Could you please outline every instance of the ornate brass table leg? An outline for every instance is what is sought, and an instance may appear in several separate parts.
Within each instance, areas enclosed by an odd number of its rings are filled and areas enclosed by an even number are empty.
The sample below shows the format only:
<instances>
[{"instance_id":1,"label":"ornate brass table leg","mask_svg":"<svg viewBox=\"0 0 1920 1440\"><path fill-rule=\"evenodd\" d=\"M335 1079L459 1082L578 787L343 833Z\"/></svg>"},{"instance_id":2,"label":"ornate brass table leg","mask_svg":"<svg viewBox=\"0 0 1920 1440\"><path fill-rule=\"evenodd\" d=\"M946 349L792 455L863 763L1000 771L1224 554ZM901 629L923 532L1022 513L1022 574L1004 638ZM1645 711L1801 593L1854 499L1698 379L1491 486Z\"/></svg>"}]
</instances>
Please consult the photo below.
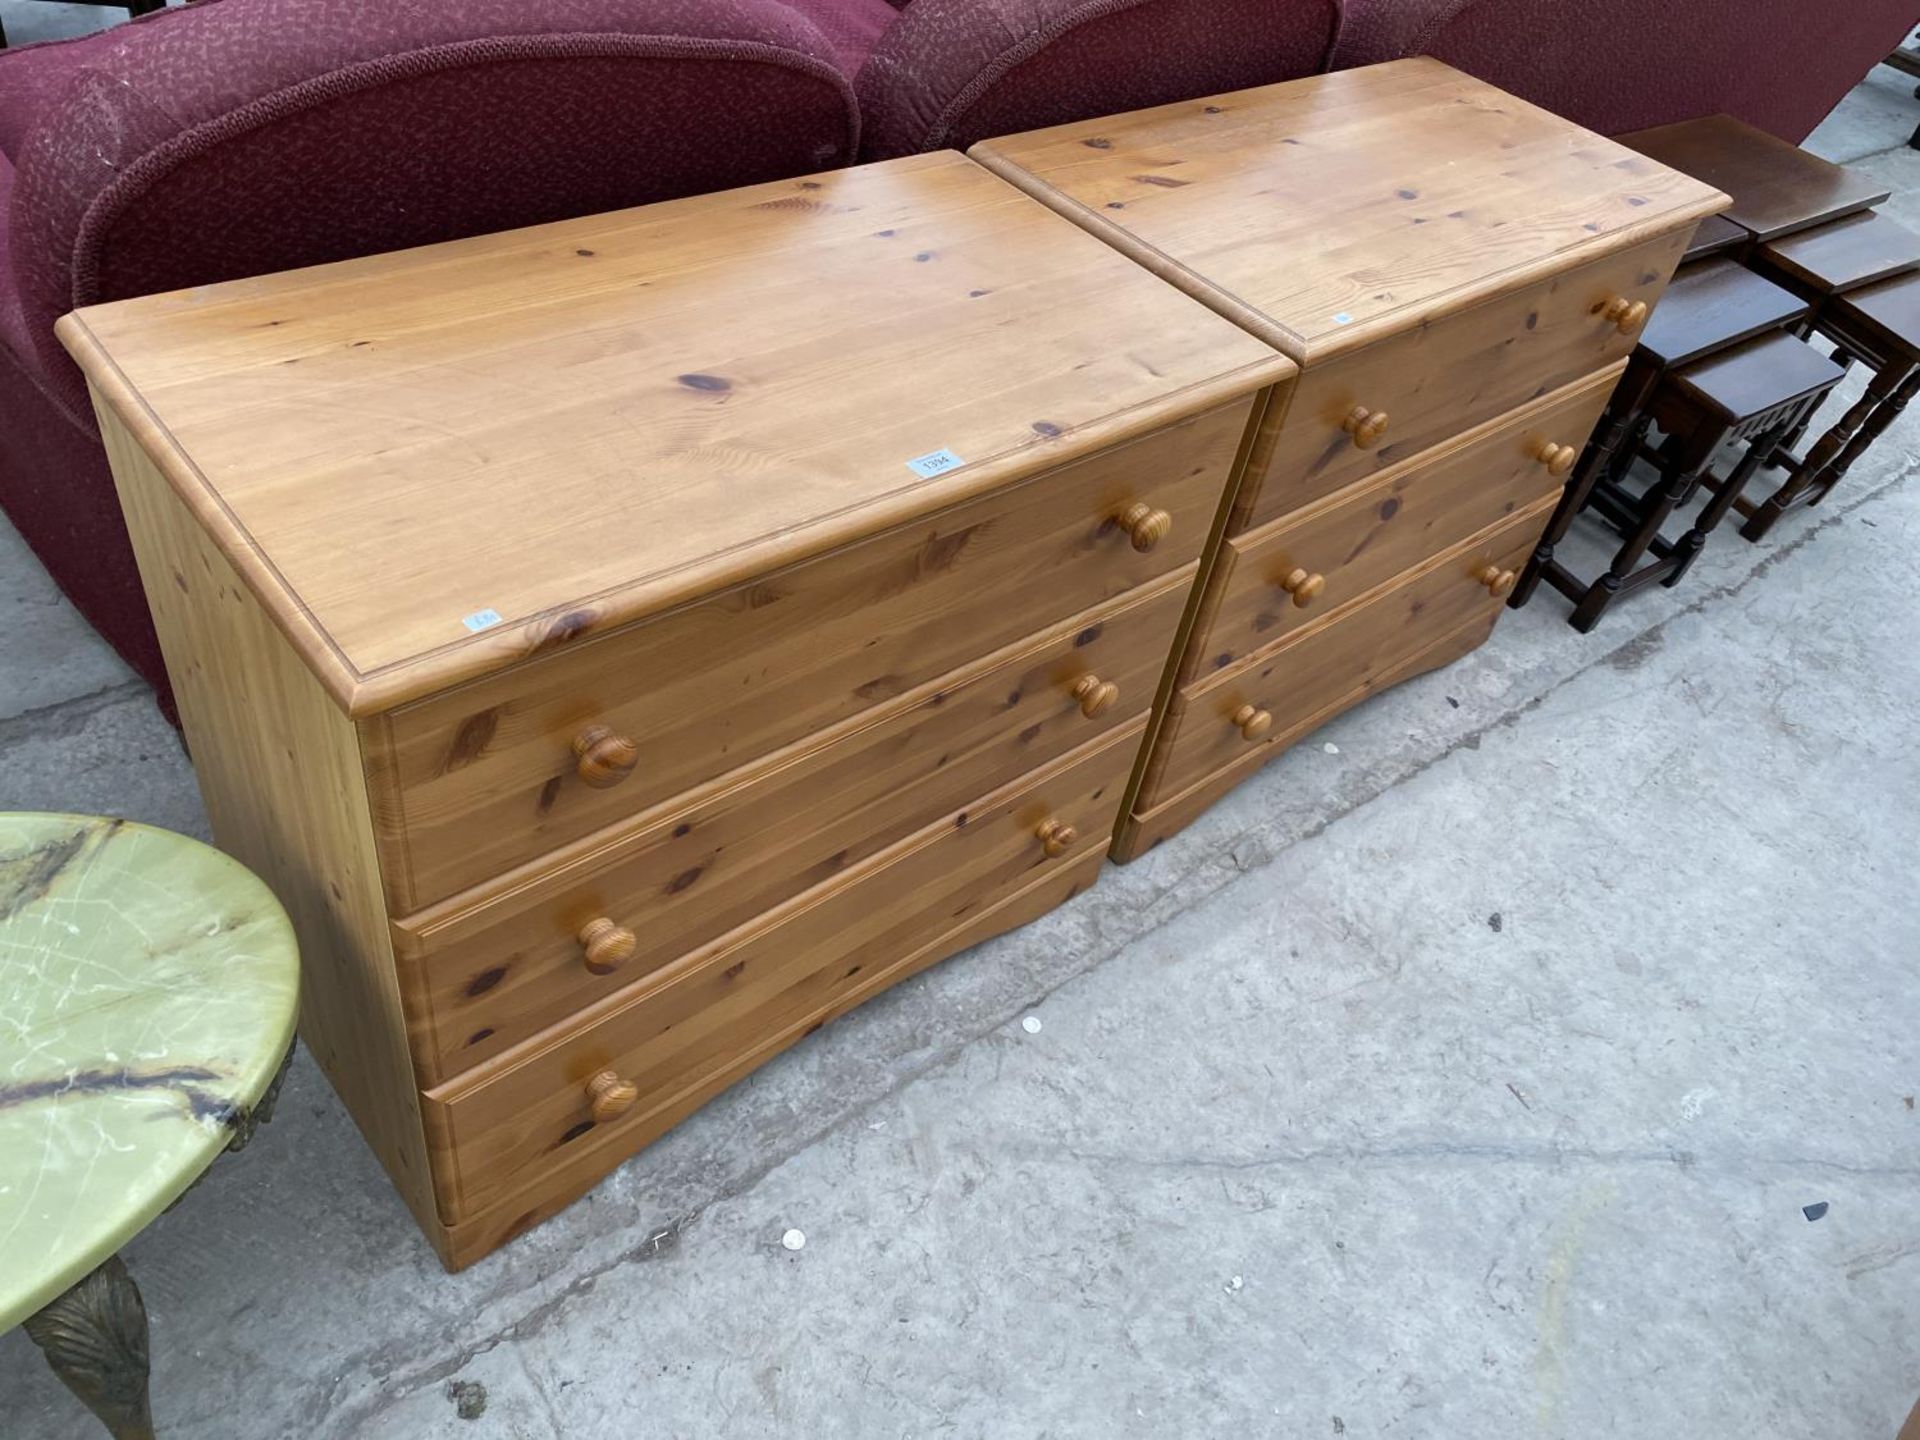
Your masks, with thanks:
<instances>
[{"instance_id":1,"label":"ornate brass table leg","mask_svg":"<svg viewBox=\"0 0 1920 1440\"><path fill-rule=\"evenodd\" d=\"M28 1336L44 1353L55 1374L108 1428L115 1440L154 1440L148 1394L149 1362L148 1323L141 1295L122 1261L115 1255L23 1324Z\"/></svg>"}]
</instances>

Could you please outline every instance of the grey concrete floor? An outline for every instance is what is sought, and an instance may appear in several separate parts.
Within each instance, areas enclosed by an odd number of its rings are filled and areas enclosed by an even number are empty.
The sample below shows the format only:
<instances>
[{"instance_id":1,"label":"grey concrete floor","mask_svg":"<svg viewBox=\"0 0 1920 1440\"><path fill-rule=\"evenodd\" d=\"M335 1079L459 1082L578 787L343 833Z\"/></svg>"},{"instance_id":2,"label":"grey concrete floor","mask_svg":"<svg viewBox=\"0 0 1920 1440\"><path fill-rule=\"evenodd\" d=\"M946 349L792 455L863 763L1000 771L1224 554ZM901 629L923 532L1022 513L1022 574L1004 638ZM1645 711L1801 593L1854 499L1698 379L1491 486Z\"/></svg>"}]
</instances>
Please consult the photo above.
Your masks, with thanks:
<instances>
[{"instance_id":1,"label":"grey concrete floor","mask_svg":"<svg viewBox=\"0 0 1920 1440\"><path fill-rule=\"evenodd\" d=\"M821 1032L703 1110L555 1221L458 1277L443 1275L323 1081L302 1056L274 1124L128 1248L154 1322L154 1401L164 1434L197 1440L841 1436L1889 1437L1920 1392L1920 924L1911 889L1919 838L1920 414L1895 428L1825 506L1793 516L1758 548L1724 532L1682 589L1634 597L1583 638L1545 594L1468 660L1380 697L1294 749L1177 839L1038 924L959 956ZM204 834L187 762L149 703L6 535L0 541L0 805L112 811ZM1874 79L1816 138L1903 191L1894 211L1920 224L1911 88ZM0 1432L35 1440L95 1434L19 1333L0 1338Z\"/></svg>"}]
</instances>

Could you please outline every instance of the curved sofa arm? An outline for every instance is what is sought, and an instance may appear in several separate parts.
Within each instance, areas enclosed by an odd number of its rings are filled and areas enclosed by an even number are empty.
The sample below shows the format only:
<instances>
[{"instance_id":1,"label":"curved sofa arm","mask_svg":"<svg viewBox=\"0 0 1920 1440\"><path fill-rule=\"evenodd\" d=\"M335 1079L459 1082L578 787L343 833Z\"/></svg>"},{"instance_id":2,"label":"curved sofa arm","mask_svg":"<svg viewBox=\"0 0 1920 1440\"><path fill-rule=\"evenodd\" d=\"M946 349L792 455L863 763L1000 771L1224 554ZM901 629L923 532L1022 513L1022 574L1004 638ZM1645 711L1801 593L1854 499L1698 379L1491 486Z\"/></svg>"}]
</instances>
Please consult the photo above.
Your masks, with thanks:
<instances>
[{"instance_id":1,"label":"curved sofa arm","mask_svg":"<svg viewBox=\"0 0 1920 1440\"><path fill-rule=\"evenodd\" d=\"M873 159L947 147L963 149L982 138L1298 77L1321 69L1334 38L1339 0L911 0L875 48L855 81L867 125L862 158Z\"/></svg>"},{"instance_id":2,"label":"curved sofa arm","mask_svg":"<svg viewBox=\"0 0 1920 1440\"><path fill-rule=\"evenodd\" d=\"M53 321L75 306L629 206L847 164L856 154L860 120L850 84L816 26L777 0L399 0L359 6L329 0L218 0L123 27L120 41L89 57L19 144L8 245L35 362L83 415L85 392L52 335Z\"/></svg>"}]
</instances>

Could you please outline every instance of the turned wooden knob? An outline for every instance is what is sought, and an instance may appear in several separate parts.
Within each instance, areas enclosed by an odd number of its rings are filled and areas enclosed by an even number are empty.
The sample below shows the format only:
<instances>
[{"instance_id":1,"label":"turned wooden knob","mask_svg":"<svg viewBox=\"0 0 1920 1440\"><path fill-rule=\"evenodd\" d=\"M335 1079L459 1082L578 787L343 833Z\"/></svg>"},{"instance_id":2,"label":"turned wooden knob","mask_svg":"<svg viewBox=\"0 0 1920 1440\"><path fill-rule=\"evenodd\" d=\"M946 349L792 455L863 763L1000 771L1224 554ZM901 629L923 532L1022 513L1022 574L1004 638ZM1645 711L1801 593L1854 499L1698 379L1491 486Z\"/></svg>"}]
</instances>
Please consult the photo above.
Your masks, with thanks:
<instances>
[{"instance_id":1,"label":"turned wooden knob","mask_svg":"<svg viewBox=\"0 0 1920 1440\"><path fill-rule=\"evenodd\" d=\"M636 1103L639 1093L636 1086L624 1080L613 1070L603 1070L591 1077L585 1086L594 1122L605 1123L618 1118L625 1113Z\"/></svg>"},{"instance_id":2,"label":"turned wooden knob","mask_svg":"<svg viewBox=\"0 0 1920 1440\"><path fill-rule=\"evenodd\" d=\"M637 950L637 937L633 932L604 917L592 920L579 931L578 938L583 949L586 969L597 975L610 974L631 959Z\"/></svg>"},{"instance_id":3,"label":"turned wooden knob","mask_svg":"<svg viewBox=\"0 0 1920 1440\"><path fill-rule=\"evenodd\" d=\"M1095 675L1089 674L1081 677L1074 683L1071 693L1080 703L1081 713L1088 718L1094 718L1111 709L1118 701L1120 694L1117 684L1101 680Z\"/></svg>"},{"instance_id":4,"label":"turned wooden knob","mask_svg":"<svg viewBox=\"0 0 1920 1440\"><path fill-rule=\"evenodd\" d=\"M1535 450L1533 455L1554 477L1563 477L1571 470L1577 458L1577 452L1573 447L1542 441Z\"/></svg>"},{"instance_id":5,"label":"turned wooden knob","mask_svg":"<svg viewBox=\"0 0 1920 1440\"><path fill-rule=\"evenodd\" d=\"M1325 588L1325 576L1296 567L1278 582L1279 586L1293 597L1294 606L1302 608L1308 606Z\"/></svg>"},{"instance_id":6,"label":"turned wooden knob","mask_svg":"<svg viewBox=\"0 0 1920 1440\"><path fill-rule=\"evenodd\" d=\"M1389 415L1385 412L1372 412L1366 406L1356 405L1342 421L1341 428L1351 436L1356 447L1365 450L1375 448L1389 426Z\"/></svg>"},{"instance_id":7,"label":"turned wooden knob","mask_svg":"<svg viewBox=\"0 0 1920 1440\"><path fill-rule=\"evenodd\" d=\"M1035 832L1042 844L1044 852L1048 858L1057 858L1067 852L1079 839L1076 829L1071 825L1057 818L1050 817L1039 826Z\"/></svg>"},{"instance_id":8,"label":"turned wooden knob","mask_svg":"<svg viewBox=\"0 0 1920 1440\"><path fill-rule=\"evenodd\" d=\"M1244 704L1236 710L1230 718L1232 724L1238 729L1245 740L1252 742L1262 739L1271 729L1273 717L1270 713L1251 704Z\"/></svg>"},{"instance_id":9,"label":"turned wooden knob","mask_svg":"<svg viewBox=\"0 0 1920 1440\"><path fill-rule=\"evenodd\" d=\"M1135 502L1116 517L1117 523L1130 535L1133 548L1141 552L1149 552L1169 534L1173 523L1173 517L1167 512L1150 506L1142 502Z\"/></svg>"},{"instance_id":10,"label":"turned wooden knob","mask_svg":"<svg viewBox=\"0 0 1920 1440\"><path fill-rule=\"evenodd\" d=\"M577 773L584 783L594 788L607 788L617 784L631 774L637 762L638 752L634 743L605 726L596 724L588 727L573 739L572 748L577 758Z\"/></svg>"},{"instance_id":11,"label":"turned wooden knob","mask_svg":"<svg viewBox=\"0 0 1920 1440\"><path fill-rule=\"evenodd\" d=\"M1648 307L1644 301L1630 301L1624 297L1615 296L1605 302L1600 309L1600 314L1623 335L1630 335L1636 332L1644 322L1648 313Z\"/></svg>"},{"instance_id":12,"label":"turned wooden knob","mask_svg":"<svg viewBox=\"0 0 1920 1440\"><path fill-rule=\"evenodd\" d=\"M1510 593L1517 580L1516 572L1502 568L1496 564L1489 562L1478 568L1474 573L1474 579L1485 586L1494 597L1503 597Z\"/></svg>"}]
</instances>

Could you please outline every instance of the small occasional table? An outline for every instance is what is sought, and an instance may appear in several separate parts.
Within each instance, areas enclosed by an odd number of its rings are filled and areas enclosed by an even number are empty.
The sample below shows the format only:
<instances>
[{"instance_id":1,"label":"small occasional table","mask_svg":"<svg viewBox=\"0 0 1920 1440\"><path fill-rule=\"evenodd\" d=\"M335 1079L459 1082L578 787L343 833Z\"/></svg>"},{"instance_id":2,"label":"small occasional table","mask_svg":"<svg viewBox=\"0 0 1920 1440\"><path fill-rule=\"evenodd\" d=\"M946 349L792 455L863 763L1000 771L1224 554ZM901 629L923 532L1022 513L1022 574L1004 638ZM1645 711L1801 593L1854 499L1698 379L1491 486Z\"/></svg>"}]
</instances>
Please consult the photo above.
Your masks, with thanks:
<instances>
[{"instance_id":1,"label":"small occasional table","mask_svg":"<svg viewBox=\"0 0 1920 1440\"><path fill-rule=\"evenodd\" d=\"M1890 197L1891 190L1865 174L1833 164L1732 117L1715 115L1618 136L1618 143L1724 191L1733 200L1723 216L1762 244L1875 207Z\"/></svg>"},{"instance_id":2,"label":"small occasional table","mask_svg":"<svg viewBox=\"0 0 1920 1440\"><path fill-rule=\"evenodd\" d=\"M189 838L124 821L78 816L0 813L0 1256L0 1333L22 1323L62 1380L120 1440L150 1436L146 1316L139 1292L116 1252L187 1190L223 1150L241 1148L271 1111L292 1042L298 991L297 953L290 921L267 887L235 861Z\"/></svg>"}]
</instances>

